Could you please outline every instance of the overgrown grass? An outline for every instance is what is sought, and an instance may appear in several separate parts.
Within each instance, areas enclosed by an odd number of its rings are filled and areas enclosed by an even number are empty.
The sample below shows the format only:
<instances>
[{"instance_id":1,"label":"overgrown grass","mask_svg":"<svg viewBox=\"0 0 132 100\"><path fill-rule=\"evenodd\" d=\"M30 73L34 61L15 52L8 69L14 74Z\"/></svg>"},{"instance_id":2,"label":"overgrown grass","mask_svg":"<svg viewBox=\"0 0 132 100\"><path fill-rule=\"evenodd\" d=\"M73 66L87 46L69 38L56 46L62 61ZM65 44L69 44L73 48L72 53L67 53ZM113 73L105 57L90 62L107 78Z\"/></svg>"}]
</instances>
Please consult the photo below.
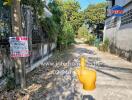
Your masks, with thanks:
<instances>
[{"instance_id":1,"label":"overgrown grass","mask_svg":"<svg viewBox=\"0 0 132 100\"><path fill-rule=\"evenodd\" d=\"M110 42L108 38L106 38L103 43L100 44L98 49L101 51L106 52L110 49L109 48Z\"/></svg>"}]
</instances>

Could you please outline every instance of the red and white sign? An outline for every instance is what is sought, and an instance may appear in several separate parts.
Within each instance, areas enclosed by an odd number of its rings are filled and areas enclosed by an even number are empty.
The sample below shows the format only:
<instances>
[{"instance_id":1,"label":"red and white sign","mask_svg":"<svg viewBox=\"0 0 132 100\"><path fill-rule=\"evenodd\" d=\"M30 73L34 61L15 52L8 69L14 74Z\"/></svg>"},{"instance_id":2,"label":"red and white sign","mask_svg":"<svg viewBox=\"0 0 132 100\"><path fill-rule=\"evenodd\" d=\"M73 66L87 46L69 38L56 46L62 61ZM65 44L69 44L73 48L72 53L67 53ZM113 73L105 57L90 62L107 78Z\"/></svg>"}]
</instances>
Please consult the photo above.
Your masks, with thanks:
<instances>
[{"instance_id":1,"label":"red and white sign","mask_svg":"<svg viewBox=\"0 0 132 100\"><path fill-rule=\"evenodd\" d=\"M11 57L15 58L18 57L28 57L29 55L28 42L28 38L25 36L22 36L18 37L9 37L10 47L10 51Z\"/></svg>"},{"instance_id":2,"label":"red and white sign","mask_svg":"<svg viewBox=\"0 0 132 100\"><path fill-rule=\"evenodd\" d=\"M123 16L124 12L124 8L121 6L115 5L112 9L112 15L117 16L118 17Z\"/></svg>"},{"instance_id":3,"label":"red and white sign","mask_svg":"<svg viewBox=\"0 0 132 100\"><path fill-rule=\"evenodd\" d=\"M112 14L123 14L125 12L122 10L114 10L113 9Z\"/></svg>"}]
</instances>

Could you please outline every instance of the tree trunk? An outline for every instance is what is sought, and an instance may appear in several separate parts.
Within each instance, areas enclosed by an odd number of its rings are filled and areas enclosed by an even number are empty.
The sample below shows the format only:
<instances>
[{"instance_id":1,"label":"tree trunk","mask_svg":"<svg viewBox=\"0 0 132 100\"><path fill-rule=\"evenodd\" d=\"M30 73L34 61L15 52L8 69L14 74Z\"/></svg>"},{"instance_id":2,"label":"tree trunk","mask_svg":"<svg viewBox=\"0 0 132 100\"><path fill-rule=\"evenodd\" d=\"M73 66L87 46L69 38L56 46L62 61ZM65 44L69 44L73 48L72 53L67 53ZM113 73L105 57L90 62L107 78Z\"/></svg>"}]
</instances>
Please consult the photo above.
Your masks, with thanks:
<instances>
[{"instance_id":1,"label":"tree trunk","mask_svg":"<svg viewBox=\"0 0 132 100\"><path fill-rule=\"evenodd\" d=\"M22 36L23 35L22 32L22 28L21 13L21 8L20 4L21 0L12 0L12 36ZM26 83L25 76L25 67L24 63L25 61L24 60L26 59L22 58L16 58L14 59L15 65L15 71L16 85L21 86L21 88L24 88L25 86L25 81Z\"/></svg>"}]
</instances>

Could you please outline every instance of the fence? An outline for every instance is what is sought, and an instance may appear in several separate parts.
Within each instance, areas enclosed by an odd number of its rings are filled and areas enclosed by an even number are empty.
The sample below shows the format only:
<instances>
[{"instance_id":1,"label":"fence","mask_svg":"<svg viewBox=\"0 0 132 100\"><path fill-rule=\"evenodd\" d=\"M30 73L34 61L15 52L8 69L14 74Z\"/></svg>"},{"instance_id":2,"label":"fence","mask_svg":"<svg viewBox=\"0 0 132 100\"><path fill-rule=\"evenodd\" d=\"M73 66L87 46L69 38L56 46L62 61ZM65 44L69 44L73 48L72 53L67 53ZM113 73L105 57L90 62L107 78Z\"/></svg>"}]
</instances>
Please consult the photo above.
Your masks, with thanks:
<instances>
[{"instance_id":1,"label":"fence","mask_svg":"<svg viewBox=\"0 0 132 100\"><path fill-rule=\"evenodd\" d=\"M23 5L22 7L21 5L22 19L22 24L23 32L23 36L27 36L29 39L28 43L29 45L30 56L27 58L25 64L26 64L26 68L27 72L29 72L33 70L35 68L34 65L38 62L46 58L47 59L56 46L57 45L53 42L48 42L46 38L47 37L43 37L44 34L47 34L43 32L40 26L36 24L34 16L35 16L33 12L31 7ZM11 16L10 12L11 12L10 8L4 8L4 7L1 9L5 9L0 12L0 34L1 32L0 37L0 83L4 80L9 75L10 75L14 76L15 74L14 68L14 64L11 58L10 57L10 51L8 39L12 34L11 33ZM1 88L2 85L0 84L0 88ZM37 65L36 68L38 65L37 63Z\"/></svg>"},{"instance_id":2,"label":"fence","mask_svg":"<svg viewBox=\"0 0 132 100\"><path fill-rule=\"evenodd\" d=\"M8 37L11 36L11 23L10 25L11 21L11 8L7 6L5 6L1 8L0 13L0 81L8 75L6 74L10 74L8 73L12 72L11 64L11 60L9 54L9 48Z\"/></svg>"}]
</instances>

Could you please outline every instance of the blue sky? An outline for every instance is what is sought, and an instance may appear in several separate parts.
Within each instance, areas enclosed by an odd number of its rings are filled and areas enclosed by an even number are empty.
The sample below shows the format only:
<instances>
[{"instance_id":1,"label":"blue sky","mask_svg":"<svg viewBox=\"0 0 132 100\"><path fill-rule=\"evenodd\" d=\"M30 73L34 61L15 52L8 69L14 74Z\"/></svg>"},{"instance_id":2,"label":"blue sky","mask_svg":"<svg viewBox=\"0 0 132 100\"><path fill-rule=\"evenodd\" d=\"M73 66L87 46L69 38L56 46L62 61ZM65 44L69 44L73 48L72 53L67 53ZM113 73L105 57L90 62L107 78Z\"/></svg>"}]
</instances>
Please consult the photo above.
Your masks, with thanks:
<instances>
[{"instance_id":1,"label":"blue sky","mask_svg":"<svg viewBox=\"0 0 132 100\"><path fill-rule=\"evenodd\" d=\"M85 9L85 7L86 9L89 4L93 4L106 1L107 0L76 0L79 1L80 4L83 11Z\"/></svg>"}]
</instances>

